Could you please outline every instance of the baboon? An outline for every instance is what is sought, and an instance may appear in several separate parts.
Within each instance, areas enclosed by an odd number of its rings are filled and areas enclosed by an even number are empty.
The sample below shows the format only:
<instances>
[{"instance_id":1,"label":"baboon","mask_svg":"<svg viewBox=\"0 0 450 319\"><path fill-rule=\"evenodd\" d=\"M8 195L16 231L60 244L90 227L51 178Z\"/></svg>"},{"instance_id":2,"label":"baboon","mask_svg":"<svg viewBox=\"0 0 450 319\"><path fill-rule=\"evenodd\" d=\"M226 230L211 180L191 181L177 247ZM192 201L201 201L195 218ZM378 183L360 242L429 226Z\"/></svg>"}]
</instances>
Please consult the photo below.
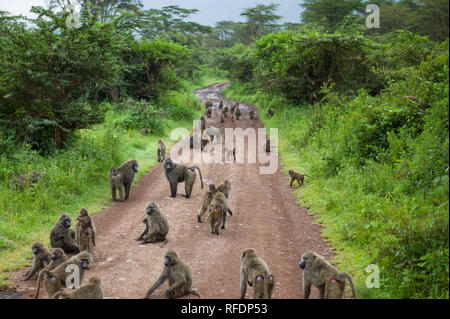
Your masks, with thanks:
<instances>
[{"instance_id":1,"label":"baboon","mask_svg":"<svg viewBox=\"0 0 450 319\"><path fill-rule=\"evenodd\" d=\"M235 114L233 111L231 114L231 121L234 122L235 122Z\"/></svg>"},{"instance_id":2,"label":"baboon","mask_svg":"<svg viewBox=\"0 0 450 319\"><path fill-rule=\"evenodd\" d=\"M231 182L229 180L225 180L223 183L218 186L217 190L223 193L228 200L229 197L229 193L231 189Z\"/></svg>"},{"instance_id":3,"label":"baboon","mask_svg":"<svg viewBox=\"0 0 450 319\"><path fill-rule=\"evenodd\" d=\"M270 153L271 151L270 139L267 138L265 145L264 143L264 148L266 153Z\"/></svg>"},{"instance_id":4,"label":"baboon","mask_svg":"<svg viewBox=\"0 0 450 319\"><path fill-rule=\"evenodd\" d=\"M147 299L161 284L163 284L167 278L169 282L169 287L166 291L165 298L176 298L184 296L188 294L192 294L201 297L200 294L191 288L192 284L192 277L190 269L178 256L177 252L170 250L166 252L164 259L164 266L161 273L159 277L153 285L148 291L143 299Z\"/></svg>"},{"instance_id":5,"label":"baboon","mask_svg":"<svg viewBox=\"0 0 450 319\"><path fill-rule=\"evenodd\" d=\"M124 201L124 192L125 194L123 179L124 181L124 177L122 173L113 168L111 168L109 177L111 194L112 196L112 200L115 201L117 200L116 195L116 190L120 191L119 192L119 201L122 202Z\"/></svg>"},{"instance_id":6,"label":"baboon","mask_svg":"<svg viewBox=\"0 0 450 319\"><path fill-rule=\"evenodd\" d=\"M305 174L302 174L298 173L291 169L288 172L291 178L290 185L291 188L292 186L294 181L298 181L296 182L300 185L298 186L304 186L304 180L305 176L309 177L313 179L315 179L310 176Z\"/></svg>"},{"instance_id":7,"label":"baboon","mask_svg":"<svg viewBox=\"0 0 450 319\"><path fill-rule=\"evenodd\" d=\"M48 266L51 262L51 254L49 250L45 247L43 243L39 242L33 242L31 245L31 249L33 253L33 255L32 268L28 271L23 280L25 281L30 279L32 275L36 273L42 269L48 267Z\"/></svg>"},{"instance_id":8,"label":"baboon","mask_svg":"<svg viewBox=\"0 0 450 319\"><path fill-rule=\"evenodd\" d=\"M171 197L176 198L177 189L178 183L185 182L185 186L186 198L190 198L191 196L196 176L195 169L197 169L199 173L201 182L201 187L203 190L203 181L201 171L199 167L195 165L189 168L184 165L174 163L169 157L163 162L163 166L165 170L165 174L168 181L170 185L171 191Z\"/></svg>"},{"instance_id":9,"label":"baboon","mask_svg":"<svg viewBox=\"0 0 450 319\"><path fill-rule=\"evenodd\" d=\"M204 116L202 116L200 117L201 125L201 131L203 132L206 128L206 120Z\"/></svg>"},{"instance_id":10,"label":"baboon","mask_svg":"<svg viewBox=\"0 0 450 319\"><path fill-rule=\"evenodd\" d=\"M144 223L146 223L146 227L144 231L136 240L141 241L141 244L151 243L155 243L161 241L167 243L166 236L169 230L169 226L166 218L161 212L160 208L158 204L154 202L148 202L145 207L147 216L144 220Z\"/></svg>"},{"instance_id":11,"label":"baboon","mask_svg":"<svg viewBox=\"0 0 450 319\"><path fill-rule=\"evenodd\" d=\"M226 113L222 110L220 114L220 123L224 123L225 119L224 113Z\"/></svg>"},{"instance_id":12,"label":"baboon","mask_svg":"<svg viewBox=\"0 0 450 319\"><path fill-rule=\"evenodd\" d=\"M37 281L37 289L36 293L34 297L36 300L38 298L41 282L45 275L48 277L45 281L45 286L47 293L50 299L57 291L62 290L66 283L66 278L74 273L70 271L66 273L66 268L71 265L77 265L79 272L79 279L81 284L84 275L84 271L89 268L93 261L93 258L91 254L85 251L84 251L69 259L57 267L51 270L45 269L45 268L39 272L39 275Z\"/></svg>"},{"instance_id":13,"label":"baboon","mask_svg":"<svg viewBox=\"0 0 450 319\"><path fill-rule=\"evenodd\" d=\"M314 252L310 251L303 254L300 261L299 266L303 271L303 282L304 298L309 299L311 285L313 285L319 289L319 293L320 299L329 299L336 298L340 299L343 297L345 286L345 278L349 281L352 291L353 296L356 300L356 294L352 280L349 274L340 272L323 257Z\"/></svg>"},{"instance_id":14,"label":"baboon","mask_svg":"<svg viewBox=\"0 0 450 319\"><path fill-rule=\"evenodd\" d=\"M242 253L240 260L240 285L241 299L245 299L245 297L247 286L247 282L253 289L254 295L253 299L271 299L275 282L274 277L270 271L266 263L258 254L254 248L247 248Z\"/></svg>"},{"instance_id":15,"label":"baboon","mask_svg":"<svg viewBox=\"0 0 450 319\"><path fill-rule=\"evenodd\" d=\"M239 102L235 104L231 107L231 112L234 113L235 111L239 106Z\"/></svg>"},{"instance_id":16,"label":"baboon","mask_svg":"<svg viewBox=\"0 0 450 319\"><path fill-rule=\"evenodd\" d=\"M222 110L224 105L223 102L223 100L221 100L218 107L221 111Z\"/></svg>"},{"instance_id":17,"label":"baboon","mask_svg":"<svg viewBox=\"0 0 450 319\"><path fill-rule=\"evenodd\" d=\"M150 131L146 128L144 128L139 131L139 132L144 135L148 134L149 132Z\"/></svg>"},{"instance_id":18,"label":"baboon","mask_svg":"<svg viewBox=\"0 0 450 319\"><path fill-rule=\"evenodd\" d=\"M255 119L254 118L255 111L251 110L249 114L251 120Z\"/></svg>"},{"instance_id":19,"label":"baboon","mask_svg":"<svg viewBox=\"0 0 450 319\"><path fill-rule=\"evenodd\" d=\"M221 143L221 139L224 134L224 128L218 128L213 126L209 126L205 131L205 134L211 137L211 141L213 142L215 138L216 141L216 145L218 143Z\"/></svg>"},{"instance_id":20,"label":"baboon","mask_svg":"<svg viewBox=\"0 0 450 319\"><path fill-rule=\"evenodd\" d=\"M217 191L212 200L210 204L209 210L209 214L207 219L210 223L211 229L211 234L219 235L219 228L222 224L221 229L225 229L226 218L227 216L227 211L232 216L232 212L228 206L228 202L226 197L221 191Z\"/></svg>"},{"instance_id":21,"label":"baboon","mask_svg":"<svg viewBox=\"0 0 450 319\"><path fill-rule=\"evenodd\" d=\"M207 118L211 118L212 114L212 107L208 108L207 107L206 114L207 114Z\"/></svg>"},{"instance_id":22,"label":"baboon","mask_svg":"<svg viewBox=\"0 0 450 319\"><path fill-rule=\"evenodd\" d=\"M132 183L133 183L135 173L139 172L138 171L138 163L135 159L124 162L118 169L111 168L110 172L110 176L111 190L113 194L113 199L114 201L115 199L115 191L113 192L113 187L111 181L111 172L115 171L115 175L116 175L120 174L123 179L122 185L123 185L125 193L124 200L128 200ZM119 187L119 191L120 193L120 189ZM115 186L114 189L116 188Z\"/></svg>"},{"instance_id":23,"label":"baboon","mask_svg":"<svg viewBox=\"0 0 450 319\"><path fill-rule=\"evenodd\" d=\"M96 229L91 217L88 215L88 211L84 208L82 208L79 213L76 224L75 229L76 233L76 237L79 245L80 251L87 251L92 254L95 244L95 235Z\"/></svg>"},{"instance_id":24,"label":"baboon","mask_svg":"<svg viewBox=\"0 0 450 319\"><path fill-rule=\"evenodd\" d=\"M228 114L229 110L228 106L224 106L222 112L224 118L226 118Z\"/></svg>"},{"instance_id":25,"label":"baboon","mask_svg":"<svg viewBox=\"0 0 450 319\"><path fill-rule=\"evenodd\" d=\"M65 253L79 253L79 249L78 245L76 241L76 236L74 231L70 229L71 225L71 216L64 214L59 217L59 218L52 229L50 235L50 242L52 248L62 248Z\"/></svg>"},{"instance_id":26,"label":"baboon","mask_svg":"<svg viewBox=\"0 0 450 319\"><path fill-rule=\"evenodd\" d=\"M11 174L9 185L11 189L19 189L21 190L33 184L37 183L41 180L43 179L43 173L36 170L34 170L30 173L20 174L15 173L15 171L12 171Z\"/></svg>"},{"instance_id":27,"label":"baboon","mask_svg":"<svg viewBox=\"0 0 450 319\"><path fill-rule=\"evenodd\" d=\"M275 111L273 108L269 108L268 111L269 118L270 117L272 117L274 115Z\"/></svg>"},{"instance_id":28,"label":"baboon","mask_svg":"<svg viewBox=\"0 0 450 319\"><path fill-rule=\"evenodd\" d=\"M52 299L59 299L60 295L64 299L103 299L104 297L103 285L101 279L97 277L91 277L86 285L83 286L74 290L68 294L64 293L63 291L59 291L55 293L52 297Z\"/></svg>"},{"instance_id":29,"label":"baboon","mask_svg":"<svg viewBox=\"0 0 450 319\"><path fill-rule=\"evenodd\" d=\"M207 100L205 104L205 109L212 108L213 104L211 100Z\"/></svg>"},{"instance_id":30,"label":"baboon","mask_svg":"<svg viewBox=\"0 0 450 319\"><path fill-rule=\"evenodd\" d=\"M240 120L241 112L239 106L237 106L234 113L235 113L235 116L236 120Z\"/></svg>"},{"instance_id":31,"label":"baboon","mask_svg":"<svg viewBox=\"0 0 450 319\"><path fill-rule=\"evenodd\" d=\"M158 163L164 161L166 152L166 147L163 141L161 140L159 140L158 143L157 151Z\"/></svg>"},{"instance_id":32,"label":"baboon","mask_svg":"<svg viewBox=\"0 0 450 319\"><path fill-rule=\"evenodd\" d=\"M202 220L201 219L203 215L209 207L210 204L213 198L217 191L214 184L210 184L209 186L209 190L205 193L203 197L202 204L200 212L197 217L198 217L198 222L202 224Z\"/></svg>"},{"instance_id":33,"label":"baboon","mask_svg":"<svg viewBox=\"0 0 450 319\"><path fill-rule=\"evenodd\" d=\"M201 135L199 132L194 132L190 137L190 149L199 149L200 147L201 151L204 151L205 150L207 145L209 142L209 140Z\"/></svg>"},{"instance_id":34,"label":"baboon","mask_svg":"<svg viewBox=\"0 0 450 319\"><path fill-rule=\"evenodd\" d=\"M50 264L46 267L48 270L52 270L61 264L69 259L69 258L64 252L61 248L56 248L52 250L51 256L51 260Z\"/></svg>"}]
</instances>

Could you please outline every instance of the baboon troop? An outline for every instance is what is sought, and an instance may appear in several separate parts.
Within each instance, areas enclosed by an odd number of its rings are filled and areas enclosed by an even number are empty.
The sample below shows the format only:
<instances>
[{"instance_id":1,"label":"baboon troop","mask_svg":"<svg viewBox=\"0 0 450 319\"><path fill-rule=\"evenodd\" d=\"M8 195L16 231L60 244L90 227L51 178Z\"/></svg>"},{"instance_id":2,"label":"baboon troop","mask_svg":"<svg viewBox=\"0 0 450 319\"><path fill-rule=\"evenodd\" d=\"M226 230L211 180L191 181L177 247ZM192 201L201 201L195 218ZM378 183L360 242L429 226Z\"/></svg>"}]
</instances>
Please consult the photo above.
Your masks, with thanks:
<instances>
[{"instance_id":1,"label":"baboon troop","mask_svg":"<svg viewBox=\"0 0 450 319\"><path fill-rule=\"evenodd\" d=\"M119 190L120 201L127 200L129 199L130 190L134 179L134 175L138 172L138 162L135 160L130 160L123 163L118 169L110 168L110 183L113 202L116 200L116 193L115 191L117 187ZM124 194L123 199L120 193Z\"/></svg>"},{"instance_id":2,"label":"baboon troop","mask_svg":"<svg viewBox=\"0 0 450 319\"><path fill-rule=\"evenodd\" d=\"M170 250L166 252L164 259L164 265L161 273L159 277L153 285L147 292L144 299L146 299L162 284L168 279L169 286L165 293L165 298L167 299L176 298L191 294L201 297L199 293L192 289L192 277L190 268L179 258L177 252Z\"/></svg>"},{"instance_id":3,"label":"baboon troop","mask_svg":"<svg viewBox=\"0 0 450 319\"><path fill-rule=\"evenodd\" d=\"M161 212L160 208L158 204L154 202L150 202L146 204L146 217L143 222L147 225L144 231L136 240L141 241L141 244L151 243L155 243L161 241L167 243L166 237L169 230L169 226L166 218Z\"/></svg>"},{"instance_id":4,"label":"baboon troop","mask_svg":"<svg viewBox=\"0 0 450 319\"><path fill-rule=\"evenodd\" d=\"M247 286L247 282L253 289L254 295L253 299L271 299L275 282L274 277L270 271L266 263L258 254L254 248L248 248L243 251L240 258L240 287L241 299L245 299L245 297Z\"/></svg>"},{"instance_id":5,"label":"baboon troop","mask_svg":"<svg viewBox=\"0 0 450 319\"><path fill-rule=\"evenodd\" d=\"M204 194L201 207L200 212L197 217L198 217L198 222L201 223L202 223L202 217L206 211L208 208L209 210L209 206L217 191L214 184L210 184L209 186L209 190Z\"/></svg>"},{"instance_id":6,"label":"baboon troop","mask_svg":"<svg viewBox=\"0 0 450 319\"><path fill-rule=\"evenodd\" d=\"M87 251L92 254L94 249L95 243L95 234L96 230L91 217L88 215L88 211L84 208L82 208L79 213L76 224L75 228L76 236L80 251Z\"/></svg>"},{"instance_id":7,"label":"baboon troop","mask_svg":"<svg viewBox=\"0 0 450 319\"><path fill-rule=\"evenodd\" d=\"M103 287L102 280L97 277L91 277L86 285L83 286L74 290L68 294L61 291L56 292L52 297L52 299L59 299L60 295L64 299L103 299L104 297Z\"/></svg>"},{"instance_id":8,"label":"baboon troop","mask_svg":"<svg viewBox=\"0 0 450 319\"><path fill-rule=\"evenodd\" d=\"M39 171L35 170L34 169L31 173L19 174L18 174L14 171L11 172L10 181L9 180L9 185L11 189L17 189L22 190L26 187L29 187L30 185L38 183L39 181L43 179L43 173Z\"/></svg>"},{"instance_id":9,"label":"baboon troop","mask_svg":"<svg viewBox=\"0 0 450 319\"><path fill-rule=\"evenodd\" d=\"M36 273L37 273L42 269L48 267L48 266L51 262L51 256L52 256L49 250L45 247L43 243L39 242L33 242L31 246L31 251L32 249L33 255L32 268L28 271L24 279L23 278L24 281L28 280Z\"/></svg>"},{"instance_id":10,"label":"baboon troop","mask_svg":"<svg viewBox=\"0 0 450 319\"><path fill-rule=\"evenodd\" d=\"M290 185L291 188L292 186L294 181L298 181L296 182L300 185L298 186L304 186L304 180L305 176L309 177L313 179L315 179L310 176L305 174L302 174L298 173L291 169L288 172L291 178Z\"/></svg>"},{"instance_id":11,"label":"baboon troop","mask_svg":"<svg viewBox=\"0 0 450 319\"><path fill-rule=\"evenodd\" d=\"M275 111L273 108L269 108L268 111L268 116L271 117L274 115Z\"/></svg>"},{"instance_id":12,"label":"baboon troop","mask_svg":"<svg viewBox=\"0 0 450 319\"><path fill-rule=\"evenodd\" d=\"M66 253L79 253L79 247L76 241L76 235L74 230L70 229L72 218L68 215L65 214L61 215L56 223L52 229L50 235L50 242L52 248L61 248Z\"/></svg>"},{"instance_id":13,"label":"baboon troop","mask_svg":"<svg viewBox=\"0 0 450 319\"><path fill-rule=\"evenodd\" d=\"M203 190L203 181L201 171L199 167L195 165L189 168L183 165L174 163L170 158L163 161L163 166L165 170L165 174L170 186L171 192L171 197L175 198L176 196L178 183L184 182L185 186L186 198L190 198L191 196L196 177L195 169L197 169L199 173L201 182L201 187Z\"/></svg>"},{"instance_id":14,"label":"baboon troop","mask_svg":"<svg viewBox=\"0 0 450 319\"><path fill-rule=\"evenodd\" d=\"M57 267L51 270L45 268L39 272L37 283L37 289L36 293L34 297L36 300L38 298L41 282L46 275L45 283L44 285L47 292L49 298L52 298L55 293L62 290L66 283L66 278L72 273L66 271L66 267L70 265L74 265L78 266L80 283L81 283L84 275L85 270L89 269L89 268L93 261L93 258L91 254L85 251L74 256L63 263Z\"/></svg>"},{"instance_id":15,"label":"baboon troop","mask_svg":"<svg viewBox=\"0 0 450 319\"><path fill-rule=\"evenodd\" d=\"M158 141L157 153L158 163L164 161L166 153L166 147L163 141L161 140Z\"/></svg>"},{"instance_id":16,"label":"baboon troop","mask_svg":"<svg viewBox=\"0 0 450 319\"><path fill-rule=\"evenodd\" d=\"M303 271L303 284L304 298L309 299L311 285L313 285L319 289L319 299L340 299L343 297L345 289L345 280L348 280L350 284L353 296L356 300L356 292L351 278L348 273L341 273L324 258L316 253L311 251L310 251L303 254L300 261L299 266Z\"/></svg>"}]
</instances>

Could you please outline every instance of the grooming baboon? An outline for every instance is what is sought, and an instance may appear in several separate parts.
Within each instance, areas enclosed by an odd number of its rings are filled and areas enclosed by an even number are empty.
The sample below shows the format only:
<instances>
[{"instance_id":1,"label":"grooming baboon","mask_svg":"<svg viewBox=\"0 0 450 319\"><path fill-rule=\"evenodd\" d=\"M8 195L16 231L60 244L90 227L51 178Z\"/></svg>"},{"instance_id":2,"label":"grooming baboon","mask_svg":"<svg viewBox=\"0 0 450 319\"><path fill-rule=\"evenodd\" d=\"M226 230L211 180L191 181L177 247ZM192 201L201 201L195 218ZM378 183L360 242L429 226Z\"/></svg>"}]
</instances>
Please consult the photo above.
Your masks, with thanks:
<instances>
[{"instance_id":1,"label":"grooming baboon","mask_svg":"<svg viewBox=\"0 0 450 319\"><path fill-rule=\"evenodd\" d=\"M241 112L239 106L237 106L234 113L235 115L236 120L240 120Z\"/></svg>"},{"instance_id":2,"label":"grooming baboon","mask_svg":"<svg viewBox=\"0 0 450 319\"><path fill-rule=\"evenodd\" d=\"M203 197L202 204L200 212L197 217L198 217L198 222L201 223L202 223L202 219L201 221L203 215L208 209L211 202L213 198L217 191L214 184L210 184L209 186L209 190L205 193Z\"/></svg>"},{"instance_id":3,"label":"grooming baboon","mask_svg":"<svg viewBox=\"0 0 450 319\"><path fill-rule=\"evenodd\" d=\"M270 117L272 117L274 115L275 111L273 108L269 108L268 111L269 118Z\"/></svg>"},{"instance_id":4,"label":"grooming baboon","mask_svg":"<svg viewBox=\"0 0 450 319\"><path fill-rule=\"evenodd\" d=\"M111 167L109 177L111 194L112 196L112 200L115 201L117 200L116 195L116 190L120 191L119 192L119 201L122 202L124 201L124 195L125 191L124 184L123 179L124 181L124 175L119 171Z\"/></svg>"},{"instance_id":5,"label":"grooming baboon","mask_svg":"<svg viewBox=\"0 0 450 319\"><path fill-rule=\"evenodd\" d=\"M254 115L255 113L252 109L249 114L250 119L253 120L254 119Z\"/></svg>"},{"instance_id":6,"label":"grooming baboon","mask_svg":"<svg viewBox=\"0 0 450 319\"><path fill-rule=\"evenodd\" d=\"M274 277L270 271L266 263L258 254L254 248L247 248L242 253L240 260L240 287L241 299L245 299L245 296L247 287L247 283L253 288L254 294L254 299L271 299L275 282Z\"/></svg>"},{"instance_id":7,"label":"grooming baboon","mask_svg":"<svg viewBox=\"0 0 450 319\"><path fill-rule=\"evenodd\" d=\"M69 275L73 275L73 274L68 267L69 272L66 272L66 268L71 265L75 265L79 272L78 274L79 282L81 283L84 275L84 271L89 268L92 263L93 259L92 255L85 251L74 256L52 270L44 269L40 271L37 281L37 289L36 293L34 297L36 300L38 298L41 282L45 275L48 277L45 281L45 286L47 293L50 299L57 291L63 290L62 289L66 284L66 280Z\"/></svg>"},{"instance_id":8,"label":"grooming baboon","mask_svg":"<svg viewBox=\"0 0 450 319\"><path fill-rule=\"evenodd\" d=\"M123 184L125 192L124 200L128 200L129 198L130 191L134 178L136 172L137 174L138 170L138 163L135 159L124 162L116 171L117 171L121 172L123 176Z\"/></svg>"},{"instance_id":9,"label":"grooming baboon","mask_svg":"<svg viewBox=\"0 0 450 319\"><path fill-rule=\"evenodd\" d=\"M221 111L222 110L224 105L223 102L223 100L221 100L218 107Z\"/></svg>"},{"instance_id":10,"label":"grooming baboon","mask_svg":"<svg viewBox=\"0 0 450 319\"><path fill-rule=\"evenodd\" d=\"M84 208L82 208L79 213L76 224L75 229L76 233L76 237L79 245L80 251L87 251L92 254L95 244L95 235L96 229L91 217L88 215L88 211Z\"/></svg>"},{"instance_id":11,"label":"grooming baboon","mask_svg":"<svg viewBox=\"0 0 450 319\"><path fill-rule=\"evenodd\" d=\"M202 116L200 117L201 127L201 131L203 132L206 128L206 120L204 116Z\"/></svg>"},{"instance_id":12,"label":"grooming baboon","mask_svg":"<svg viewBox=\"0 0 450 319\"><path fill-rule=\"evenodd\" d=\"M31 245L31 250L32 250L34 257L33 255L32 267L27 273L24 279L23 280L25 281L30 279L32 275L36 273L42 269L48 267L48 266L51 262L51 254L49 250L45 247L43 243L39 242L33 242Z\"/></svg>"},{"instance_id":13,"label":"grooming baboon","mask_svg":"<svg viewBox=\"0 0 450 319\"><path fill-rule=\"evenodd\" d=\"M163 141L161 140L159 140L158 143L157 151L158 163L164 161L166 152L166 147Z\"/></svg>"},{"instance_id":14,"label":"grooming baboon","mask_svg":"<svg viewBox=\"0 0 450 319\"><path fill-rule=\"evenodd\" d=\"M169 287L166 291L165 296L167 298L176 298L184 296L188 294L193 294L201 298L200 294L191 288L192 284L192 277L190 269L178 256L177 252L170 250L164 255L164 266L161 273L159 277L153 285L148 291L143 299L147 299L167 278L169 282Z\"/></svg>"},{"instance_id":15,"label":"grooming baboon","mask_svg":"<svg viewBox=\"0 0 450 319\"><path fill-rule=\"evenodd\" d=\"M59 218L52 229L50 235L50 242L52 248L62 248L65 253L78 253L79 249L78 245L76 241L76 236L74 231L70 229L71 225L71 216L64 214L59 217Z\"/></svg>"},{"instance_id":16,"label":"grooming baboon","mask_svg":"<svg viewBox=\"0 0 450 319\"><path fill-rule=\"evenodd\" d=\"M208 108L207 107L206 114L207 114L207 118L211 118L212 114L212 107Z\"/></svg>"},{"instance_id":17,"label":"grooming baboon","mask_svg":"<svg viewBox=\"0 0 450 319\"><path fill-rule=\"evenodd\" d=\"M102 280L97 277L91 277L86 285L80 287L67 294L61 291L56 292L51 299L59 299L60 295L64 299L104 299L104 294Z\"/></svg>"},{"instance_id":18,"label":"grooming baboon","mask_svg":"<svg viewBox=\"0 0 450 319\"><path fill-rule=\"evenodd\" d=\"M224 182L220 184L217 188L217 190L223 193L228 200L229 197L229 193L231 189L231 182L229 180L225 180Z\"/></svg>"},{"instance_id":19,"label":"grooming baboon","mask_svg":"<svg viewBox=\"0 0 450 319\"><path fill-rule=\"evenodd\" d=\"M23 188L28 187L31 185L39 182L43 177L43 173L35 170L34 169L31 173L19 174L18 174L13 171L12 170L11 175L9 183L10 188L15 189L25 189Z\"/></svg>"},{"instance_id":20,"label":"grooming baboon","mask_svg":"<svg viewBox=\"0 0 450 319\"><path fill-rule=\"evenodd\" d=\"M309 177L313 179L315 179L310 176L305 174L302 174L298 173L291 169L288 172L291 178L290 185L291 188L292 186L294 181L298 181L296 182L300 185L298 186L304 186L304 180L305 176Z\"/></svg>"},{"instance_id":21,"label":"grooming baboon","mask_svg":"<svg viewBox=\"0 0 450 319\"><path fill-rule=\"evenodd\" d=\"M189 168L184 165L174 163L169 157L163 162L163 166L165 170L165 174L168 181L170 185L171 191L171 197L175 198L176 196L178 183L184 182L185 186L186 198L190 198L191 196L196 176L195 169L197 169L199 173L201 182L201 187L203 190L203 181L201 171L199 167L195 165Z\"/></svg>"},{"instance_id":22,"label":"grooming baboon","mask_svg":"<svg viewBox=\"0 0 450 319\"><path fill-rule=\"evenodd\" d=\"M320 299L328 299L337 298L339 299L343 297L345 286L345 278L349 281L352 290L353 296L356 300L356 294L352 280L349 274L340 272L326 260L321 256L314 252L307 252L302 255L299 266L303 271L303 282L304 298L309 299L311 285L313 285L319 289Z\"/></svg>"},{"instance_id":23,"label":"grooming baboon","mask_svg":"<svg viewBox=\"0 0 450 319\"><path fill-rule=\"evenodd\" d=\"M61 248L56 248L52 250L51 255L51 260L50 264L46 267L48 270L52 270L69 259L69 258L64 252Z\"/></svg>"},{"instance_id":24,"label":"grooming baboon","mask_svg":"<svg viewBox=\"0 0 450 319\"><path fill-rule=\"evenodd\" d=\"M160 208L158 204L154 202L148 202L145 207L147 216L144 220L146 227L144 231L136 240L141 241L141 244L151 243L155 243L160 241L167 242L166 236L169 230L169 226L166 218L161 212Z\"/></svg>"},{"instance_id":25,"label":"grooming baboon","mask_svg":"<svg viewBox=\"0 0 450 319\"><path fill-rule=\"evenodd\" d=\"M228 206L228 202L226 197L221 191L217 191L212 200L209 207L209 214L207 219L210 223L211 229L211 233L219 235L219 230L220 224L222 229L225 229L226 218L227 216L227 211L232 216L232 212Z\"/></svg>"}]
</instances>

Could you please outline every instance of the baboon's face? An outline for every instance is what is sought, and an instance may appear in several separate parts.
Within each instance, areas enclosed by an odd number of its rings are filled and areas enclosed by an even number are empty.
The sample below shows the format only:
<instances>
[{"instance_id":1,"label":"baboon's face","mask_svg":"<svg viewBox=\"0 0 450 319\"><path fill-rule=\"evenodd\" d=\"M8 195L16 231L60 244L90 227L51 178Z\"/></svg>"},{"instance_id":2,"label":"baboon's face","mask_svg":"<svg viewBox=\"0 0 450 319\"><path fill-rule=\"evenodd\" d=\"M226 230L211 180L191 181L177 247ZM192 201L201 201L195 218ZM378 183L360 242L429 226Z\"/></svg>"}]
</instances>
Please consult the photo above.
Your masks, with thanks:
<instances>
[{"instance_id":1,"label":"baboon's face","mask_svg":"<svg viewBox=\"0 0 450 319\"><path fill-rule=\"evenodd\" d=\"M81 209L79 214L81 215L79 216L87 216L88 214L87 210L85 209Z\"/></svg>"},{"instance_id":2,"label":"baboon's face","mask_svg":"<svg viewBox=\"0 0 450 319\"><path fill-rule=\"evenodd\" d=\"M163 165L165 169L169 169L170 170L174 168L175 166L175 164L170 160L172 159L167 159L165 160Z\"/></svg>"},{"instance_id":3,"label":"baboon's face","mask_svg":"<svg viewBox=\"0 0 450 319\"><path fill-rule=\"evenodd\" d=\"M136 163L132 165L133 170L136 174L138 171L138 164Z\"/></svg>"},{"instance_id":4,"label":"baboon's face","mask_svg":"<svg viewBox=\"0 0 450 319\"><path fill-rule=\"evenodd\" d=\"M58 257L57 253L53 252L52 251L51 258L52 260L56 260Z\"/></svg>"},{"instance_id":5,"label":"baboon's face","mask_svg":"<svg viewBox=\"0 0 450 319\"><path fill-rule=\"evenodd\" d=\"M81 259L81 267L86 270L87 269L89 269L90 264L89 259Z\"/></svg>"},{"instance_id":6,"label":"baboon's face","mask_svg":"<svg viewBox=\"0 0 450 319\"><path fill-rule=\"evenodd\" d=\"M214 184L210 184L209 186L209 190L212 191L215 189L215 185Z\"/></svg>"},{"instance_id":7,"label":"baboon's face","mask_svg":"<svg viewBox=\"0 0 450 319\"><path fill-rule=\"evenodd\" d=\"M290 176L291 175L292 177L293 173L293 170L289 170L288 172Z\"/></svg>"},{"instance_id":8,"label":"baboon's face","mask_svg":"<svg viewBox=\"0 0 450 319\"><path fill-rule=\"evenodd\" d=\"M303 254L301 260L299 264L299 266L301 269L305 269L308 266L313 262L315 258L314 254L308 252Z\"/></svg>"},{"instance_id":9,"label":"baboon's face","mask_svg":"<svg viewBox=\"0 0 450 319\"><path fill-rule=\"evenodd\" d=\"M34 246L32 249L34 255L36 255L40 252L40 248L38 246Z\"/></svg>"},{"instance_id":10,"label":"baboon's face","mask_svg":"<svg viewBox=\"0 0 450 319\"><path fill-rule=\"evenodd\" d=\"M174 251L171 251L167 252L164 258L164 265L167 266L174 265L176 262L178 256L176 252Z\"/></svg>"},{"instance_id":11,"label":"baboon's face","mask_svg":"<svg viewBox=\"0 0 450 319\"><path fill-rule=\"evenodd\" d=\"M69 216L65 215L62 220L62 226L67 227L65 228L70 228L71 226L71 218Z\"/></svg>"},{"instance_id":12,"label":"baboon's face","mask_svg":"<svg viewBox=\"0 0 450 319\"><path fill-rule=\"evenodd\" d=\"M146 209L146 213L150 215L156 212L157 211L157 207L155 203L151 202L152 203L147 204Z\"/></svg>"}]
</instances>

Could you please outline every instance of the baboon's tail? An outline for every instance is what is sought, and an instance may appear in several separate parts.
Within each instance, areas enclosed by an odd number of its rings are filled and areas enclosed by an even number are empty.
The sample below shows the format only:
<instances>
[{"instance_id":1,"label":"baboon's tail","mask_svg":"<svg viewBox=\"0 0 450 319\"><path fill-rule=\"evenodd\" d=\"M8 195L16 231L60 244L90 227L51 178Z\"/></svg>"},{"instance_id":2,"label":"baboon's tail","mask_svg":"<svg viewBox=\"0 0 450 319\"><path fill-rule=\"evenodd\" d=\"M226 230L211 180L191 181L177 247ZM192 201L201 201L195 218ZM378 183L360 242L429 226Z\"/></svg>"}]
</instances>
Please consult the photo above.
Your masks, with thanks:
<instances>
[{"instance_id":1,"label":"baboon's tail","mask_svg":"<svg viewBox=\"0 0 450 319\"><path fill-rule=\"evenodd\" d=\"M204 186L202 176L200 168L196 165L192 166L190 169L192 170L197 169L199 173L201 182L201 187L203 190Z\"/></svg>"},{"instance_id":2,"label":"baboon's tail","mask_svg":"<svg viewBox=\"0 0 450 319\"><path fill-rule=\"evenodd\" d=\"M337 276L338 281L339 280L343 280L347 279L349 282L352 292L354 299L357 299L356 290L355 290L353 282L351 276L347 273L342 273Z\"/></svg>"},{"instance_id":3,"label":"baboon's tail","mask_svg":"<svg viewBox=\"0 0 450 319\"><path fill-rule=\"evenodd\" d=\"M34 297L34 299L38 299L38 297L40 289L41 282L43 278L44 274L48 276L51 276L51 273L47 270L49 269L44 269L39 272L37 280L37 288L36 293Z\"/></svg>"},{"instance_id":4,"label":"baboon's tail","mask_svg":"<svg viewBox=\"0 0 450 319\"><path fill-rule=\"evenodd\" d=\"M306 176L314 180L315 178L312 177L308 175L304 174Z\"/></svg>"}]
</instances>

